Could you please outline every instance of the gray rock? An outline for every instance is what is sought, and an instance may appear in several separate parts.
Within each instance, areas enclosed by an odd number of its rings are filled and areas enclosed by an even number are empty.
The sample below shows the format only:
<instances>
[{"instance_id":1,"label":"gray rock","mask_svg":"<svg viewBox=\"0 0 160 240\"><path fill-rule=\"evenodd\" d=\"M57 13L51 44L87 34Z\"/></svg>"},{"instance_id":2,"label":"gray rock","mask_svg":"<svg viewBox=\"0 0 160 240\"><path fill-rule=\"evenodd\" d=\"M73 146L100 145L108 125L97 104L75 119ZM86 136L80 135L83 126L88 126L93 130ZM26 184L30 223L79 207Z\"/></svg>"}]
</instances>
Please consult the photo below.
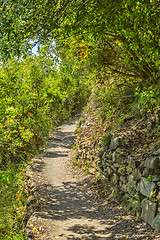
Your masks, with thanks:
<instances>
[{"instance_id":1,"label":"gray rock","mask_svg":"<svg viewBox=\"0 0 160 240\"><path fill-rule=\"evenodd\" d=\"M138 180L141 179L142 175L139 169L135 169L134 173L133 174L134 178Z\"/></svg>"},{"instance_id":2,"label":"gray rock","mask_svg":"<svg viewBox=\"0 0 160 240\"><path fill-rule=\"evenodd\" d=\"M110 175L113 174L113 169L109 167L107 167L107 170Z\"/></svg>"},{"instance_id":3,"label":"gray rock","mask_svg":"<svg viewBox=\"0 0 160 240\"><path fill-rule=\"evenodd\" d=\"M141 217L144 222L145 220L145 222L150 224L151 225L155 216L157 205L156 203L153 203L147 199L145 199L141 202L142 212Z\"/></svg>"},{"instance_id":4,"label":"gray rock","mask_svg":"<svg viewBox=\"0 0 160 240\"><path fill-rule=\"evenodd\" d=\"M118 137L114 137L116 138L112 138L109 148L112 150L115 150L120 144L120 138Z\"/></svg>"},{"instance_id":5,"label":"gray rock","mask_svg":"<svg viewBox=\"0 0 160 240\"><path fill-rule=\"evenodd\" d=\"M150 197L152 193L155 188L156 184L155 186L155 183L151 182L147 182L147 178L142 177L141 181L140 182L140 193L145 196L149 198Z\"/></svg>"},{"instance_id":6,"label":"gray rock","mask_svg":"<svg viewBox=\"0 0 160 240\"><path fill-rule=\"evenodd\" d=\"M120 180L119 185L121 189L122 186L122 182Z\"/></svg>"},{"instance_id":7,"label":"gray rock","mask_svg":"<svg viewBox=\"0 0 160 240\"><path fill-rule=\"evenodd\" d=\"M160 191L159 191L156 197L156 198L160 204ZM160 208L160 205L159 206Z\"/></svg>"},{"instance_id":8,"label":"gray rock","mask_svg":"<svg viewBox=\"0 0 160 240\"><path fill-rule=\"evenodd\" d=\"M104 170L107 166L107 164L105 160L102 160L102 165Z\"/></svg>"},{"instance_id":9,"label":"gray rock","mask_svg":"<svg viewBox=\"0 0 160 240\"><path fill-rule=\"evenodd\" d=\"M152 179L153 182L159 182L160 180L160 176L153 176Z\"/></svg>"},{"instance_id":10,"label":"gray rock","mask_svg":"<svg viewBox=\"0 0 160 240\"><path fill-rule=\"evenodd\" d=\"M102 155L101 153L101 157L103 160L106 159L107 153L105 152L104 151Z\"/></svg>"},{"instance_id":11,"label":"gray rock","mask_svg":"<svg viewBox=\"0 0 160 240\"><path fill-rule=\"evenodd\" d=\"M115 152L113 152L112 157L112 159L114 163L118 163L119 164L123 162L123 160L120 155L119 153Z\"/></svg>"},{"instance_id":12,"label":"gray rock","mask_svg":"<svg viewBox=\"0 0 160 240\"><path fill-rule=\"evenodd\" d=\"M126 193L127 193L127 186L128 185L124 184L121 186L121 190Z\"/></svg>"},{"instance_id":13,"label":"gray rock","mask_svg":"<svg viewBox=\"0 0 160 240\"><path fill-rule=\"evenodd\" d=\"M137 167L135 165L135 160L131 157L128 158L128 163L129 167L133 168Z\"/></svg>"},{"instance_id":14,"label":"gray rock","mask_svg":"<svg viewBox=\"0 0 160 240\"><path fill-rule=\"evenodd\" d=\"M118 175L114 174L112 180L113 185L117 185L119 179Z\"/></svg>"},{"instance_id":15,"label":"gray rock","mask_svg":"<svg viewBox=\"0 0 160 240\"><path fill-rule=\"evenodd\" d=\"M149 169L160 169L160 159L158 157L154 157L153 156L146 158L146 159L144 163L144 167L148 168Z\"/></svg>"},{"instance_id":16,"label":"gray rock","mask_svg":"<svg viewBox=\"0 0 160 240\"><path fill-rule=\"evenodd\" d=\"M130 156L128 159L128 165L134 169L140 166L141 165L141 161L140 160L136 160L132 157Z\"/></svg>"},{"instance_id":17,"label":"gray rock","mask_svg":"<svg viewBox=\"0 0 160 240\"><path fill-rule=\"evenodd\" d=\"M151 224L151 226L152 228L157 230L160 231L160 214L158 214L154 219Z\"/></svg>"},{"instance_id":18,"label":"gray rock","mask_svg":"<svg viewBox=\"0 0 160 240\"><path fill-rule=\"evenodd\" d=\"M127 166L126 169L126 170L129 174L134 170L129 166Z\"/></svg>"},{"instance_id":19,"label":"gray rock","mask_svg":"<svg viewBox=\"0 0 160 240\"><path fill-rule=\"evenodd\" d=\"M137 183L137 189L136 187L137 192L140 192L140 182Z\"/></svg>"},{"instance_id":20,"label":"gray rock","mask_svg":"<svg viewBox=\"0 0 160 240\"><path fill-rule=\"evenodd\" d=\"M127 181L126 178L122 175L120 177L120 181L124 183L128 182Z\"/></svg>"},{"instance_id":21,"label":"gray rock","mask_svg":"<svg viewBox=\"0 0 160 240\"><path fill-rule=\"evenodd\" d=\"M129 175L127 185L127 191L131 196L135 196L135 195L137 191L136 187L137 188L136 182L133 176L134 175Z\"/></svg>"},{"instance_id":22,"label":"gray rock","mask_svg":"<svg viewBox=\"0 0 160 240\"><path fill-rule=\"evenodd\" d=\"M109 160L112 160L112 153L111 152L107 152L106 154L106 158Z\"/></svg>"},{"instance_id":23,"label":"gray rock","mask_svg":"<svg viewBox=\"0 0 160 240\"><path fill-rule=\"evenodd\" d=\"M101 159L105 161L106 161L110 162L112 158L112 155L107 153L106 151L104 154L103 152L103 155Z\"/></svg>"},{"instance_id":24,"label":"gray rock","mask_svg":"<svg viewBox=\"0 0 160 240\"><path fill-rule=\"evenodd\" d=\"M116 163L115 163L112 165L116 168L119 168L120 166L120 164Z\"/></svg>"},{"instance_id":25,"label":"gray rock","mask_svg":"<svg viewBox=\"0 0 160 240\"><path fill-rule=\"evenodd\" d=\"M160 147L157 151L153 152L153 155L160 155Z\"/></svg>"},{"instance_id":26,"label":"gray rock","mask_svg":"<svg viewBox=\"0 0 160 240\"><path fill-rule=\"evenodd\" d=\"M111 181L109 180L111 175L113 174L113 172L112 168L110 172L109 168L105 168L107 169L104 169L103 174L108 182L108 180Z\"/></svg>"},{"instance_id":27,"label":"gray rock","mask_svg":"<svg viewBox=\"0 0 160 240\"><path fill-rule=\"evenodd\" d=\"M136 184L137 182L133 175L132 174L128 176L128 185L135 189L136 189Z\"/></svg>"},{"instance_id":28,"label":"gray rock","mask_svg":"<svg viewBox=\"0 0 160 240\"><path fill-rule=\"evenodd\" d=\"M160 182L157 182L157 185L160 189Z\"/></svg>"},{"instance_id":29,"label":"gray rock","mask_svg":"<svg viewBox=\"0 0 160 240\"><path fill-rule=\"evenodd\" d=\"M106 167L109 167L110 165L107 161L105 164Z\"/></svg>"},{"instance_id":30,"label":"gray rock","mask_svg":"<svg viewBox=\"0 0 160 240\"><path fill-rule=\"evenodd\" d=\"M143 170L142 176L144 177L148 177L150 173L150 169L146 168Z\"/></svg>"}]
</instances>

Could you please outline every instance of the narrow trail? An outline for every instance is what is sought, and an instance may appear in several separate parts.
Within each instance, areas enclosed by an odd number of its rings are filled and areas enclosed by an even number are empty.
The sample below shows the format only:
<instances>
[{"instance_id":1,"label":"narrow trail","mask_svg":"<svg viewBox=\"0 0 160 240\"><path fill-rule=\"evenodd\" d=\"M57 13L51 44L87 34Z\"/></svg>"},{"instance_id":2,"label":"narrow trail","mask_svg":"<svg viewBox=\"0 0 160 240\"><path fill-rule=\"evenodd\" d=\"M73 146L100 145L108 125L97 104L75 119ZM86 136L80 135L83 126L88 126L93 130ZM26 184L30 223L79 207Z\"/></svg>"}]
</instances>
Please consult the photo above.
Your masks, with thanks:
<instances>
[{"instance_id":1,"label":"narrow trail","mask_svg":"<svg viewBox=\"0 0 160 240\"><path fill-rule=\"evenodd\" d=\"M86 239L90 240L107 239L139 239L160 239L153 237L153 233L148 229L141 222L137 221L130 216L124 215L122 210L112 205L107 205L105 213L98 210L96 204L91 204L90 196L88 193L90 190L87 181L87 176L81 176L77 173L72 171L70 164L71 155L72 155L71 147L74 142L76 125L75 121L72 121L60 127L54 132L48 145L48 147L43 157L37 158L32 169L36 175L39 183L40 204L33 213L28 223L28 228L33 231L29 233L27 239L50 240L58 239L62 240L71 239L75 240Z\"/></svg>"}]
</instances>

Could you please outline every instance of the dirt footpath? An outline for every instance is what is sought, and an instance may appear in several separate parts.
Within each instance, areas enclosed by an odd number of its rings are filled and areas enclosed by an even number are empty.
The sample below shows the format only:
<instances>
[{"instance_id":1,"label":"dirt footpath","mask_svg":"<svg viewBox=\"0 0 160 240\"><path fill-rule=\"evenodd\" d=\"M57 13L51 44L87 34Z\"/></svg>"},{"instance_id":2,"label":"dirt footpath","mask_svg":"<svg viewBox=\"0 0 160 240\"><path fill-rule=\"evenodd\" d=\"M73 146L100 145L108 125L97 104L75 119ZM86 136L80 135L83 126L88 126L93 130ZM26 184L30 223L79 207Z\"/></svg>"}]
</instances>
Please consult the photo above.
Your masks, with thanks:
<instances>
[{"instance_id":1,"label":"dirt footpath","mask_svg":"<svg viewBox=\"0 0 160 240\"><path fill-rule=\"evenodd\" d=\"M96 194L93 190L90 184L91 177L86 175L76 167L72 167L71 160L72 153L71 146L73 145L75 137L76 123L75 121L71 121L56 130L51 137L47 149L42 156L36 158L30 168L34 180L37 185L36 190L38 198L38 203L32 213L27 224L27 239L48 240L53 240L58 239L63 240L70 239L77 240L84 239L91 240L108 239L112 240L123 239L134 239L138 240L143 239L147 240L154 239L160 239L160 235L142 222L125 213L123 209L119 205L109 204L102 200L97 200Z\"/></svg>"}]
</instances>

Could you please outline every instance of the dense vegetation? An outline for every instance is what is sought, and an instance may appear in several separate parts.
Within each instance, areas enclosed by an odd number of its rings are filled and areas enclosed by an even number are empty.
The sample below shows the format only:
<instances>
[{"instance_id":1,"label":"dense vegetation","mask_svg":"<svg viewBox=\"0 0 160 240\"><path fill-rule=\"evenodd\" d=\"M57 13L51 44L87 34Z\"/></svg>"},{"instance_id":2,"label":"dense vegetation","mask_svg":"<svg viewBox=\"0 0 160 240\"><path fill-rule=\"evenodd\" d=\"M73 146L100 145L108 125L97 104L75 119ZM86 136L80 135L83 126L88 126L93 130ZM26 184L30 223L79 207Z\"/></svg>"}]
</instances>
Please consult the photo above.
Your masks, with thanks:
<instances>
[{"instance_id":1,"label":"dense vegetation","mask_svg":"<svg viewBox=\"0 0 160 240\"><path fill-rule=\"evenodd\" d=\"M19 233L20 224L24 211L23 206L25 201L22 192L24 182L19 180L24 163L34 154L42 149L48 137L49 132L58 124L80 112L87 101L90 92L93 86L98 83L97 98L101 107L101 116L104 121L108 116L112 118L113 107L116 111L121 108L120 115L126 114L126 110L133 111L138 118L145 114L157 114L159 106L159 91L160 64L159 53L160 49L159 28L159 20L160 4L159 0L120 0L108 0L107 2L95 0L88 1L78 0L62 0L58 1L44 0L34 0L6 1L0 0L0 56L1 60L0 73L0 186L1 193L0 198L1 210L0 239L14 239L23 239L23 234ZM41 49L38 55L31 55L31 48L36 45Z\"/></svg>"},{"instance_id":2,"label":"dense vegetation","mask_svg":"<svg viewBox=\"0 0 160 240\"><path fill-rule=\"evenodd\" d=\"M56 55L48 55L46 47L37 55L29 56L22 60L13 59L8 61L6 65L1 65L0 72L0 83L1 87L0 94L0 106L1 110L0 119L0 188L1 191L0 200L1 209L0 212L0 239L20 239L24 236L18 231L22 226L22 221L25 211L26 200L28 193L24 193L24 178L22 172L24 165L30 160L32 156L42 150L48 138L50 131L60 123L72 117L77 113L79 113L86 102L90 91L89 81L89 74L84 73L84 77L88 80L83 82L78 74L73 71L75 67L72 59L66 63L62 64L62 61L57 67L56 59Z\"/></svg>"},{"instance_id":3,"label":"dense vegetation","mask_svg":"<svg viewBox=\"0 0 160 240\"><path fill-rule=\"evenodd\" d=\"M1 1L1 22L0 31L2 39L1 42L1 54L4 56L24 53L29 46L29 38L40 44L55 38L58 42L67 39L67 43L72 41L71 36L76 39L85 39L88 43L89 52L97 59L98 65L100 64L102 68L107 68L108 72L113 72L142 79L143 82L154 83L158 81L159 75L159 10L159 0L148 0L136 1L130 0L114 1L110 0L106 2L94 0L90 1L72 1L68 0L54 1L47 0L35 1L30 0L28 1L6 1L8 2Z\"/></svg>"}]
</instances>

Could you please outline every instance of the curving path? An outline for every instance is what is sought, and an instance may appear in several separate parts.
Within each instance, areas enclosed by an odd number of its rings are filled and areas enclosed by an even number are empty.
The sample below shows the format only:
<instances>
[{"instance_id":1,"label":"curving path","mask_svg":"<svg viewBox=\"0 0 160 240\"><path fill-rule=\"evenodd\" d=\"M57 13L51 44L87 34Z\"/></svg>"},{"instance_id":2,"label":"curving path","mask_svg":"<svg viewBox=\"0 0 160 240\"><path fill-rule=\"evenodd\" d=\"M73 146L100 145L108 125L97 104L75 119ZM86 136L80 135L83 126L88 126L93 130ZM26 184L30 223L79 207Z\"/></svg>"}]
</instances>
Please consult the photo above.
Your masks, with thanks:
<instances>
[{"instance_id":1,"label":"curving path","mask_svg":"<svg viewBox=\"0 0 160 240\"><path fill-rule=\"evenodd\" d=\"M38 193L40 197L40 203L32 215L28 223L28 228L33 231L28 234L28 239L49 240L61 239L59 240L74 239L79 240L81 239L94 240L109 239L107 240L120 239L134 239L138 240L143 239L159 239L152 230L142 223L125 214L121 208L110 204L105 206L105 211L99 211L98 208L99 205L91 200L90 189L88 182L89 177L82 174L79 170L75 171L70 165L70 161L72 153L71 148L74 142L75 137L76 123L75 121L71 121L56 130L51 137L48 147L43 157L37 158L33 166L34 175L39 179L39 183Z\"/></svg>"}]
</instances>

